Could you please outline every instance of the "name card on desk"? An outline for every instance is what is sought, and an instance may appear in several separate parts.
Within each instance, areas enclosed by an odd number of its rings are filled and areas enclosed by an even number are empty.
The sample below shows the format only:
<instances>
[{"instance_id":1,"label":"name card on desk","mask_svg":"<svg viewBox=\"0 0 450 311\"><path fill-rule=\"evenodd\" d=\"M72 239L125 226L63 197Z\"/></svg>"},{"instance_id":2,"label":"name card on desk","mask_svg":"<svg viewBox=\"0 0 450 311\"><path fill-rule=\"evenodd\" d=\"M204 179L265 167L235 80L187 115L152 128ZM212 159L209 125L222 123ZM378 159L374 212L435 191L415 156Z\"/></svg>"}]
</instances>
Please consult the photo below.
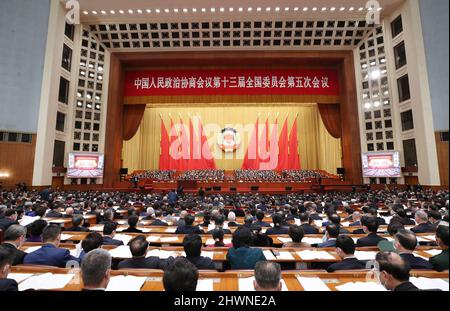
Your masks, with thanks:
<instances>
[{"instance_id":1,"label":"name card on desk","mask_svg":"<svg viewBox=\"0 0 450 311\"><path fill-rule=\"evenodd\" d=\"M89 227L90 230L93 231L103 231L103 229L104 225L97 225Z\"/></svg>"},{"instance_id":2,"label":"name card on desk","mask_svg":"<svg viewBox=\"0 0 450 311\"><path fill-rule=\"evenodd\" d=\"M130 250L128 246L124 245L122 245L109 251L110 255L114 258L132 258L132 255Z\"/></svg>"},{"instance_id":3,"label":"name card on desk","mask_svg":"<svg viewBox=\"0 0 450 311\"><path fill-rule=\"evenodd\" d=\"M330 291L330 289L320 278L316 277L297 277L297 279L304 289L306 291Z\"/></svg>"},{"instance_id":4,"label":"name card on desk","mask_svg":"<svg viewBox=\"0 0 450 311\"><path fill-rule=\"evenodd\" d=\"M114 237L114 239L122 241L124 244L125 245L129 244L127 243L134 237L124 234L116 234Z\"/></svg>"},{"instance_id":5,"label":"name card on desk","mask_svg":"<svg viewBox=\"0 0 450 311\"><path fill-rule=\"evenodd\" d=\"M147 278L145 277L130 276L130 275L126 276L120 275L122 276L117 276L111 277L110 281L106 289L106 291L140 291L140 290L144 284Z\"/></svg>"},{"instance_id":6,"label":"name card on desk","mask_svg":"<svg viewBox=\"0 0 450 311\"><path fill-rule=\"evenodd\" d=\"M424 290L428 290L439 289L443 291L449 291L449 283L441 279L434 279L422 277L416 278L418 277L410 277L410 282L420 289Z\"/></svg>"},{"instance_id":7,"label":"name card on desk","mask_svg":"<svg viewBox=\"0 0 450 311\"><path fill-rule=\"evenodd\" d=\"M34 275L35 274L23 273L9 273L8 275L8 279L13 279L18 283L19 283L25 280Z\"/></svg>"},{"instance_id":8,"label":"name card on desk","mask_svg":"<svg viewBox=\"0 0 450 311\"><path fill-rule=\"evenodd\" d=\"M73 237L73 235L63 234L61 234L61 241L68 240Z\"/></svg>"},{"instance_id":9,"label":"name card on desk","mask_svg":"<svg viewBox=\"0 0 450 311\"><path fill-rule=\"evenodd\" d=\"M388 291L383 286L377 283L373 282L350 282L339 286L335 286L338 291L364 291L368 292L373 291Z\"/></svg>"},{"instance_id":10,"label":"name card on desk","mask_svg":"<svg viewBox=\"0 0 450 311\"><path fill-rule=\"evenodd\" d=\"M305 251L300 251L296 252L298 256L304 260L335 260L335 257L333 256L329 253L325 251L317 251L303 250Z\"/></svg>"},{"instance_id":11,"label":"name card on desk","mask_svg":"<svg viewBox=\"0 0 450 311\"><path fill-rule=\"evenodd\" d=\"M177 228L171 227L173 228L166 228L164 232L169 233L175 233Z\"/></svg>"},{"instance_id":12,"label":"name card on desk","mask_svg":"<svg viewBox=\"0 0 450 311\"><path fill-rule=\"evenodd\" d=\"M178 257L179 253L180 252L172 251L167 251L163 250L155 249L148 252L146 258L147 256L147 258L152 256L157 257L161 259L167 259L170 257Z\"/></svg>"},{"instance_id":13,"label":"name card on desk","mask_svg":"<svg viewBox=\"0 0 450 311\"><path fill-rule=\"evenodd\" d=\"M164 243L175 242L179 241L178 237L161 237L160 239L161 243Z\"/></svg>"},{"instance_id":14,"label":"name card on desk","mask_svg":"<svg viewBox=\"0 0 450 311\"><path fill-rule=\"evenodd\" d=\"M355 257L359 260L375 260L375 259L377 252L373 251L355 251Z\"/></svg>"},{"instance_id":15,"label":"name card on desk","mask_svg":"<svg viewBox=\"0 0 450 311\"><path fill-rule=\"evenodd\" d=\"M264 250L263 253L267 261L268 260L276 260L276 258L270 250Z\"/></svg>"},{"instance_id":16,"label":"name card on desk","mask_svg":"<svg viewBox=\"0 0 450 311\"><path fill-rule=\"evenodd\" d=\"M292 242L292 239L291 238L277 237L277 238L280 242L285 243Z\"/></svg>"},{"instance_id":17,"label":"name card on desk","mask_svg":"<svg viewBox=\"0 0 450 311\"><path fill-rule=\"evenodd\" d=\"M156 242L160 240L160 236L149 236L148 235L147 240L149 243Z\"/></svg>"},{"instance_id":18,"label":"name card on desk","mask_svg":"<svg viewBox=\"0 0 450 311\"><path fill-rule=\"evenodd\" d=\"M442 251L437 249L434 249L430 250L426 250L425 252L433 256L435 256L441 254Z\"/></svg>"},{"instance_id":19,"label":"name card on desk","mask_svg":"<svg viewBox=\"0 0 450 311\"><path fill-rule=\"evenodd\" d=\"M19 291L24 291L29 289L42 290L58 289L63 288L71 281L75 274L60 274L44 273L46 274L36 275L31 277L19 284Z\"/></svg>"},{"instance_id":20,"label":"name card on desk","mask_svg":"<svg viewBox=\"0 0 450 311\"><path fill-rule=\"evenodd\" d=\"M303 242L310 244L318 244L323 242L322 238L320 238L306 237L302 239L302 243Z\"/></svg>"}]
</instances>

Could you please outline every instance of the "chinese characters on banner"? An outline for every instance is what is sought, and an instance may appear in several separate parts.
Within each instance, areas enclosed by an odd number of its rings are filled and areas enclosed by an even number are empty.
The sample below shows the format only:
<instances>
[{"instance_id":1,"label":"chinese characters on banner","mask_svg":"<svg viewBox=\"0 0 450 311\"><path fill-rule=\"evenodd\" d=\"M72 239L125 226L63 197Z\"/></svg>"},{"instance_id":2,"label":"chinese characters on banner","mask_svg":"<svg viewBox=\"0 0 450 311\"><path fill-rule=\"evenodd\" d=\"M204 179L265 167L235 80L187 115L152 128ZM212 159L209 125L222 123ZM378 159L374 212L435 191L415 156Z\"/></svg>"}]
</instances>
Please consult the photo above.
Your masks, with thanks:
<instances>
[{"instance_id":1,"label":"chinese characters on banner","mask_svg":"<svg viewBox=\"0 0 450 311\"><path fill-rule=\"evenodd\" d=\"M339 96L338 73L334 70L311 70L210 70L188 71L149 71L127 72L125 79L125 96L166 96L189 95L301 95L318 95Z\"/></svg>"}]
</instances>

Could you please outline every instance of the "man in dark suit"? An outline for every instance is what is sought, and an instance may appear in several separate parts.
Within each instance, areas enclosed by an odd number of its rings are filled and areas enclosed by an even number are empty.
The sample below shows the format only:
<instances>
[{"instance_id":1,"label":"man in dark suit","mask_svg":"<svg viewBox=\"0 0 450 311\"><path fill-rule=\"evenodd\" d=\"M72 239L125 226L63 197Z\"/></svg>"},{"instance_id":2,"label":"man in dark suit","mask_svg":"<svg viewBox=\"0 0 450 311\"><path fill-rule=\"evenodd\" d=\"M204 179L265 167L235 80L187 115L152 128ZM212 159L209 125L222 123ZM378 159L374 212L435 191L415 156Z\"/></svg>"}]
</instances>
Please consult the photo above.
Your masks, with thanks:
<instances>
[{"instance_id":1,"label":"man in dark suit","mask_svg":"<svg viewBox=\"0 0 450 311\"><path fill-rule=\"evenodd\" d=\"M394 237L394 246L402 258L410 267L410 269L429 269L427 270L433 269L432 264L426 260L420 257L416 257L413 253L417 245L417 240L416 236L413 231L403 229L397 232Z\"/></svg>"},{"instance_id":2,"label":"man in dark suit","mask_svg":"<svg viewBox=\"0 0 450 311\"><path fill-rule=\"evenodd\" d=\"M12 209L7 209L4 214L4 217L0 219L0 230L5 231L12 225L14 224L18 224L17 220L18 216L17 212L15 209L11 208Z\"/></svg>"},{"instance_id":3,"label":"man in dark suit","mask_svg":"<svg viewBox=\"0 0 450 311\"><path fill-rule=\"evenodd\" d=\"M90 230L89 229L82 226L84 219L83 215L77 214L72 216L72 227L68 229L67 230L67 231L76 232L90 232Z\"/></svg>"},{"instance_id":4,"label":"man in dark suit","mask_svg":"<svg viewBox=\"0 0 450 311\"><path fill-rule=\"evenodd\" d=\"M198 269L190 262L186 258L182 257L177 257L169 263L164 271L163 282L164 288L166 292L174 292L178 293L183 292L192 292L196 291L199 275Z\"/></svg>"},{"instance_id":5,"label":"man in dark suit","mask_svg":"<svg viewBox=\"0 0 450 311\"><path fill-rule=\"evenodd\" d=\"M187 260L189 261L199 269L210 270L215 270L216 268L214 262L210 258L201 256L202 240L199 234L190 234L186 235L183 241L183 245Z\"/></svg>"},{"instance_id":6,"label":"man in dark suit","mask_svg":"<svg viewBox=\"0 0 450 311\"><path fill-rule=\"evenodd\" d=\"M415 214L415 220L417 224L418 225L411 229L412 232L417 233L434 233L436 230L435 226L429 222L428 214L426 212L422 210L418 210Z\"/></svg>"},{"instance_id":7,"label":"man in dark suit","mask_svg":"<svg viewBox=\"0 0 450 311\"><path fill-rule=\"evenodd\" d=\"M118 225L118 223L114 221L114 211L111 209L106 209L103 213L103 220L99 223L101 224L105 224L109 222Z\"/></svg>"},{"instance_id":8,"label":"man in dark suit","mask_svg":"<svg viewBox=\"0 0 450 311\"><path fill-rule=\"evenodd\" d=\"M368 211L369 217L374 217L377 221L380 226L382 225L386 225L386 221L381 217L378 216L378 211L376 207L370 207Z\"/></svg>"},{"instance_id":9,"label":"man in dark suit","mask_svg":"<svg viewBox=\"0 0 450 311\"><path fill-rule=\"evenodd\" d=\"M185 222L185 224L181 226L177 227L175 234L203 234L204 232L197 226L193 226L194 220L195 220L194 216L187 214L189 215L186 215L184 220Z\"/></svg>"},{"instance_id":10,"label":"man in dark suit","mask_svg":"<svg viewBox=\"0 0 450 311\"><path fill-rule=\"evenodd\" d=\"M352 227L357 227L362 225L361 222L361 213L357 211L354 211L351 217L352 223L351 222L349 226Z\"/></svg>"},{"instance_id":11,"label":"man in dark suit","mask_svg":"<svg viewBox=\"0 0 450 311\"><path fill-rule=\"evenodd\" d=\"M61 230L60 226L56 225L48 225L43 231L42 235L43 241L43 246L39 249L33 252L26 255L24 259L24 264L44 265L53 266L64 268L66 267L67 263L71 261L76 262L80 262L80 260L70 254L69 250L60 248L59 247L61 235Z\"/></svg>"},{"instance_id":12,"label":"man in dark suit","mask_svg":"<svg viewBox=\"0 0 450 311\"><path fill-rule=\"evenodd\" d=\"M13 260L13 253L9 250L5 248L1 247L0 248L0 292L3 291L18 291L18 285L16 281L12 279L8 279L7 277L9 273Z\"/></svg>"},{"instance_id":13,"label":"man in dark suit","mask_svg":"<svg viewBox=\"0 0 450 311\"><path fill-rule=\"evenodd\" d=\"M52 218L62 218L63 216L63 214L57 211L58 207L56 204L52 203L50 203L49 206L50 210L45 216L45 217Z\"/></svg>"},{"instance_id":14,"label":"man in dark suit","mask_svg":"<svg viewBox=\"0 0 450 311\"><path fill-rule=\"evenodd\" d=\"M133 258L121 261L118 266L119 269L158 269L162 268L159 257L150 257L146 258L147 253L149 244L145 236L141 235L135 237L128 243Z\"/></svg>"},{"instance_id":15,"label":"man in dark suit","mask_svg":"<svg viewBox=\"0 0 450 311\"><path fill-rule=\"evenodd\" d=\"M336 245L336 240L339 235L339 229L336 225L332 224L331 224L326 227L325 236L326 241L317 245L318 248L320 248L335 247Z\"/></svg>"},{"instance_id":16,"label":"man in dark suit","mask_svg":"<svg viewBox=\"0 0 450 311\"><path fill-rule=\"evenodd\" d=\"M361 238L357 240L357 247L369 247L376 246L382 241L387 240L377 234L379 226L379 223L376 218L372 216L373 217L370 217L364 222L363 227L364 231L368 234L366 237Z\"/></svg>"},{"instance_id":17,"label":"man in dark suit","mask_svg":"<svg viewBox=\"0 0 450 311\"><path fill-rule=\"evenodd\" d=\"M157 210L156 212L155 210L155 220L149 225L152 226L168 226L168 223L165 222L161 220L162 215L162 211L161 210Z\"/></svg>"},{"instance_id":18,"label":"man in dark suit","mask_svg":"<svg viewBox=\"0 0 450 311\"><path fill-rule=\"evenodd\" d=\"M283 217L278 213L277 213L272 216L272 220L274 227L272 228L267 229L266 234L269 235L273 235L288 234L289 230L289 228L287 227L283 227L281 224L283 220Z\"/></svg>"},{"instance_id":19,"label":"man in dark suit","mask_svg":"<svg viewBox=\"0 0 450 311\"><path fill-rule=\"evenodd\" d=\"M336 238L336 251L338 255L342 260L342 261L330 265L327 269L328 272L333 272L341 270L354 270L365 269L365 263L359 260L354 256L355 250L355 244L352 238L348 236L343 235Z\"/></svg>"},{"instance_id":20,"label":"man in dark suit","mask_svg":"<svg viewBox=\"0 0 450 311\"><path fill-rule=\"evenodd\" d=\"M311 220L322 220L322 218L317 212L317 207L315 203L311 202L306 202L304 205L307 209L309 216Z\"/></svg>"},{"instance_id":21,"label":"man in dark suit","mask_svg":"<svg viewBox=\"0 0 450 311\"><path fill-rule=\"evenodd\" d=\"M272 226L268 223L263 221L263 220L265 216L264 212L260 210L259 209L256 213L256 217L257 221L254 223L262 227L270 227Z\"/></svg>"},{"instance_id":22,"label":"man in dark suit","mask_svg":"<svg viewBox=\"0 0 450 311\"><path fill-rule=\"evenodd\" d=\"M113 223L106 223L103 228L103 245L114 245L119 246L123 245L123 241L114 239L115 233L116 235L116 230L117 226Z\"/></svg>"},{"instance_id":23,"label":"man in dark suit","mask_svg":"<svg viewBox=\"0 0 450 311\"><path fill-rule=\"evenodd\" d=\"M109 283L110 279L110 274L111 268L112 258L108 251L101 249L96 249L89 252L85 257L81 265L81 274L84 286L82 290L85 291L104 291L107 287Z\"/></svg>"},{"instance_id":24,"label":"man in dark suit","mask_svg":"<svg viewBox=\"0 0 450 311\"><path fill-rule=\"evenodd\" d=\"M231 231L228 229L223 229L224 222L225 218L223 215L216 215L214 218L215 227L214 229L209 231L208 234L212 234L212 233L215 229L219 229L223 230L223 233L226 234L231 234Z\"/></svg>"},{"instance_id":25,"label":"man in dark suit","mask_svg":"<svg viewBox=\"0 0 450 311\"><path fill-rule=\"evenodd\" d=\"M299 214L301 224L300 227L302 227L303 230L305 235L312 234L319 234L319 229L315 227L310 224L311 222L309 215L310 214L304 213L300 213L300 216Z\"/></svg>"},{"instance_id":26,"label":"man in dark suit","mask_svg":"<svg viewBox=\"0 0 450 311\"><path fill-rule=\"evenodd\" d=\"M378 264L378 278L383 286L387 289L393 291L419 291L419 289L409 281L410 273L410 267L397 253L391 252L381 252L376 255L376 261Z\"/></svg>"},{"instance_id":27,"label":"man in dark suit","mask_svg":"<svg viewBox=\"0 0 450 311\"><path fill-rule=\"evenodd\" d=\"M142 230L136 228L137 224L139 220L139 217L134 215L128 218L128 223L129 227L121 232L128 233L142 233Z\"/></svg>"},{"instance_id":28,"label":"man in dark suit","mask_svg":"<svg viewBox=\"0 0 450 311\"><path fill-rule=\"evenodd\" d=\"M13 260L12 265L18 265L23 263L24 257L28 254L19 249L24 243L26 239L26 235L27 231L25 227L18 225L11 225L4 234L4 243L0 246L11 251L13 255Z\"/></svg>"},{"instance_id":29,"label":"man in dark suit","mask_svg":"<svg viewBox=\"0 0 450 311\"><path fill-rule=\"evenodd\" d=\"M442 250L440 254L433 256L435 257L430 258L430 262L435 270L440 271L449 270L449 227L444 225L439 225L436 231L436 241L438 245Z\"/></svg>"}]
</instances>

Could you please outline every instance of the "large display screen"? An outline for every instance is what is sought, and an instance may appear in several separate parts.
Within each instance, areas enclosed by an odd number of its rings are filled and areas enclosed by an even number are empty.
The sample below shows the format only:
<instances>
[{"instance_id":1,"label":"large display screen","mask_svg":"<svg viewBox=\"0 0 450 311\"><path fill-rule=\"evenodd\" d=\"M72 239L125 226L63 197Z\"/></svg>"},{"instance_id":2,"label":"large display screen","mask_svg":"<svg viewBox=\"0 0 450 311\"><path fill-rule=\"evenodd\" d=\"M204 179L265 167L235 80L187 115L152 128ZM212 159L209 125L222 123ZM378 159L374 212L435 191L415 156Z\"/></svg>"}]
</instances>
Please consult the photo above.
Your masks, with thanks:
<instances>
[{"instance_id":1,"label":"large display screen","mask_svg":"<svg viewBox=\"0 0 450 311\"><path fill-rule=\"evenodd\" d=\"M401 169L399 153L400 152L395 151L391 152L382 152L362 153L362 160L363 176L368 178L377 177L401 177Z\"/></svg>"},{"instance_id":2,"label":"large display screen","mask_svg":"<svg viewBox=\"0 0 450 311\"><path fill-rule=\"evenodd\" d=\"M67 178L103 178L104 160L104 154L92 154L74 153L70 153L68 163Z\"/></svg>"}]
</instances>

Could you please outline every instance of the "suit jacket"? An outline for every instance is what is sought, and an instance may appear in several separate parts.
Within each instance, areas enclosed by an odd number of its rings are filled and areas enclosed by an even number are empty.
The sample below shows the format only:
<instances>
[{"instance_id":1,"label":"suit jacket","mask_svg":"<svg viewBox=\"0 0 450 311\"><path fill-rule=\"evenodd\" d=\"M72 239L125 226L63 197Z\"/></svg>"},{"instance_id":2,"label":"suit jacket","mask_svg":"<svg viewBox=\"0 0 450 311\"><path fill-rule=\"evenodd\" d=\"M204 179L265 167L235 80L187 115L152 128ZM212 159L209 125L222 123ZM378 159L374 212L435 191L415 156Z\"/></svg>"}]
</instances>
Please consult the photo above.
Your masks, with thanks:
<instances>
[{"instance_id":1,"label":"suit jacket","mask_svg":"<svg viewBox=\"0 0 450 311\"><path fill-rule=\"evenodd\" d=\"M404 225L404 226L409 225L415 225L415 221L414 220L407 217L405 217L403 218L397 215L394 215L390 221L390 223L397 222L398 222Z\"/></svg>"},{"instance_id":2,"label":"suit jacket","mask_svg":"<svg viewBox=\"0 0 450 311\"><path fill-rule=\"evenodd\" d=\"M128 228L122 231L122 232L131 233L143 233L143 231L134 227L128 227Z\"/></svg>"},{"instance_id":3,"label":"suit jacket","mask_svg":"<svg viewBox=\"0 0 450 311\"><path fill-rule=\"evenodd\" d=\"M13 266L23 264L24 257L28 254L27 253L20 250L15 247L16 246L9 243L4 243L0 246L12 252L14 256L13 262Z\"/></svg>"},{"instance_id":4,"label":"suit jacket","mask_svg":"<svg viewBox=\"0 0 450 311\"><path fill-rule=\"evenodd\" d=\"M439 271L449 270L449 250L447 249L445 250L443 250L442 253L430 258L430 262L433 266L433 269Z\"/></svg>"},{"instance_id":5,"label":"suit jacket","mask_svg":"<svg viewBox=\"0 0 450 311\"><path fill-rule=\"evenodd\" d=\"M87 228L79 226L75 227L72 227L66 230L66 231L75 232L90 232L92 231Z\"/></svg>"},{"instance_id":6,"label":"suit jacket","mask_svg":"<svg viewBox=\"0 0 450 311\"><path fill-rule=\"evenodd\" d=\"M237 249L233 247L229 249L226 257L228 262L229 262L232 269L254 269L257 262L262 261L267 261L261 249L257 248L241 247Z\"/></svg>"},{"instance_id":7,"label":"suit jacket","mask_svg":"<svg viewBox=\"0 0 450 311\"><path fill-rule=\"evenodd\" d=\"M228 227L237 227L240 225L235 222L229 222L228 225Z\"/></svg>"},{"instance_id":8,"label":"suit jacket","mask_svg":"<svg viewBox=\"0 0 450 311\"><path fill-rule=\"evenodd\" d=\"M206 257L198 256L200 257L187 257L185 258L189 261L199 269L204 270L216 270L216 267L214 263L210 258Z\"/></svg>"},{"instance_id":9,"label":"suit jacket","mask_svg":"<svg viewBox=\"0 0 450 311\"><path fill-rule=\"evenodd\" d=\"M331 239L329 240L328 240L324 242L317 245L318 248L322 248L335 247L336 245L336 239Z\"/></svg>"},{"instance_id":10,"label":"suit jacket","mask_svg":"<svg viewBox=\"0 0 450 311\"><path fill-rule=\"evenodd\" d=\"M127 259L122 261L118 264L118 269L161 269L160 260L158 257L150 256L152 257L145 258L143 257Z\"/></svg>"},{"instance_id":11,"label":"suit jacket","mask_svg":"<svg viewBox=\"0 0 450 311\"><path fill-rule=\"evenodd\" d=\"M79 258L73 257L67 249L58 248L51 244L44 244L41 248L33 252L26 255L24 259L24 264L28 264L43 265L53 266L65 268L68 261L72 261L80 262Z\"/></svg>"},{"instance_id":12,"label":"suit jacket","mask_svg":"<svg viewBox=\"0 0 450 311\"><path fill-rule=\"evenodd\" d=\"M342 270L354 270L365 269L366 267L365 262L361 261L356 258L345 258L340 262L334 263L330 265L327 269L328 272L332 272Z\"/></svg>"},{"instance_id":13,"label":"suit jacket","mask_svg":"<svg viewBox=\"0 0 450 311\"><path fill-rule=\"evenodd\" d=\"M168 223L165 222L159 219L157 219L151 223L150 226L168 226Z\"/></svg>"},{"instance_id":14,"label":"suit jacket","mask_svg":"<svg viewBox=\"0 0 450 311\"><path fill-rule=\"evenodd\" d=\"M3 291L18 291L18 284L15 280L11 279L0 279L0 292Z\"/></svg>"},{"instance_id":15,"label":"suit jacket","mask_svg":"<svg viewBox=\"0 0 450 311\"><path fill-rule=\"evenodd\" d=\"M175 234L203 234L204 232L197 226L190 226L185 225L177 227Z\"/></svg>"},{"instance_id":16,"label":"suit jacket","mask_svg":"<svg viewBox=\"0 0 450 311\"><path fill-rule=\"evenodd\" d=\"M103 239L103 245L113 245L120 246L124 244L123 241L114 239L108 236L104 236Z\"/></svg>"},{"instance_id":17,"label":"suit jacket","mask_svg":"<svg viewBox=\"0 0 450 311\"><path fill-rule=\"evenodd\" d=\"M320 214L315 213L313 214L311 214L309 215L310 219L315 220L322 220L323 218L318 215Z\"/></svg>"},{"instance_id":18,"label":"suit jacket","mask_svg":"<svg viewBox=\"0 0 450 311\"><path fill-rule=\"evenodd\" d=\"M423 223L418 225L411 229L412 232L417 233L433 233L437 230L436 229L430 222L426 223Z\"/></svg>"},{"instance_id":19,"label":"suit jacket","mask_svg":"<svg viewBox=\"0 0 450 311\"><path fill-rule=\"evenodd\" d=\"M429 270L433 269L433 267L431 263L424 259L419 257L417 257L412 254L410 254L405 253L400 255L405 261L405 262L409 264L411 269L424 269Z\"/></svg>"},{"instance_id":20,"label":"suit jacket","mask_svg":"<svg viewBox=\"0 0 450 311\"><path fill-rule=\"evenodd\" d=\"M45 216L45 217L54 218L62 218L63 216L63 214L53 210L49 211Z\"/></svg>"},{"instance_id":21,"label":"suit jacket","mask_svg":"<svg viewBox=\"0 0 450 311\"><path fill-rule=\"evenodd\" d=\"M354 222L349 225L350 227L355 226L361 226L361 221L357 221L355 222Z\"/></svg>"},{"instance_id":22,"label":"suit jacket","mask_svg":"<svg viewBox=\"0 0 450 311\"><path fill-rule=\"evenodd\" d=\"M357 240L357 247L365 247L378 246L379 242L387 239L384 238L379 236L375 233L370 233L370 234Z\"/></svg>"},{"instance_id":23,"label":"suit jacket","mask_svg":"<svg viewBox=\"0 0 450 311\"><path fill-rule=\"evenodd\" d=\"M301 224L300 227L304 230L304 234L319 234L319 229L309 224Z\"/></svg>"},{"instance_id":24,"label":"suit jacket","mask_svg":"<svg viewBox=\"0 0 450 311\"><path fill-rule=\"evenodd\" d=\"M262 227L270 227L272 226L268 223L263 221L259 222L261 221L258 221L253 224L258 225L260 225Z\"/></svg>"},{"instance_id":25,"label":"suit jacket","mask_svg":"<svg viewBox=\"0 0 450 311\"><path fill-rule=\"evenodd\" d=\"M269 235L275 235L284 234L288 234L289 230L287 227L275 227L267 229L266 234Z\"/></svg>"},{"instance_id":26,"label":"suit jacket","mask_svg":"<svg viewBox=\"0 0 450 311\"><path fill-rule=\"evenodd\" d=\"M4 233L11 225L15 224L19 224L18 223L17 221L13 221L8 218L5 217L0 219L0 228Z\"/></svg>"},{"instance_id":27,"label":"suit jacket","mask_svg":"<svg viewBox=\"0 0 450 311\"><path fill-rule=\"evenodd\" d=\"M391 291L421 291L415 285L410 282L406 282L399 285Z\"/></svg>"}]
</instances>

